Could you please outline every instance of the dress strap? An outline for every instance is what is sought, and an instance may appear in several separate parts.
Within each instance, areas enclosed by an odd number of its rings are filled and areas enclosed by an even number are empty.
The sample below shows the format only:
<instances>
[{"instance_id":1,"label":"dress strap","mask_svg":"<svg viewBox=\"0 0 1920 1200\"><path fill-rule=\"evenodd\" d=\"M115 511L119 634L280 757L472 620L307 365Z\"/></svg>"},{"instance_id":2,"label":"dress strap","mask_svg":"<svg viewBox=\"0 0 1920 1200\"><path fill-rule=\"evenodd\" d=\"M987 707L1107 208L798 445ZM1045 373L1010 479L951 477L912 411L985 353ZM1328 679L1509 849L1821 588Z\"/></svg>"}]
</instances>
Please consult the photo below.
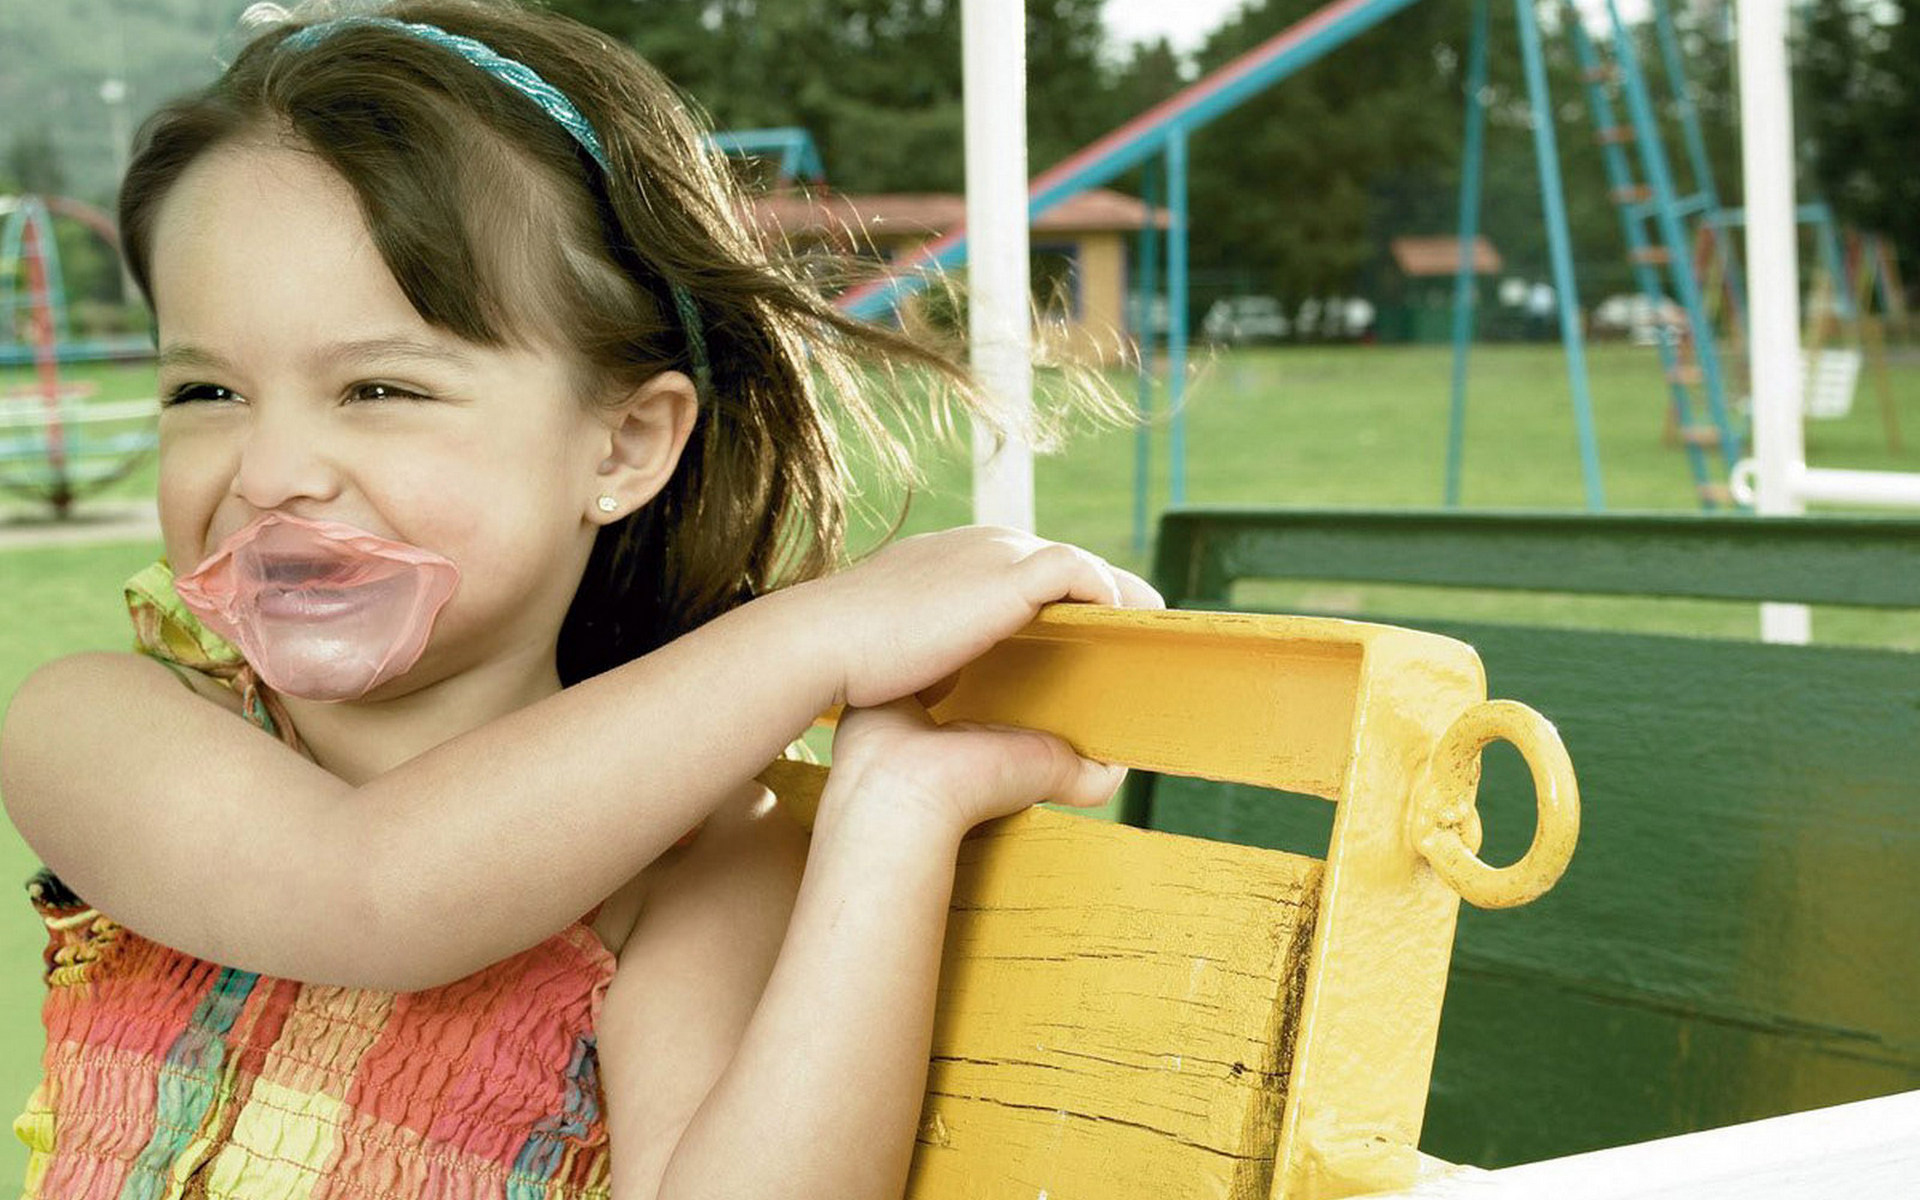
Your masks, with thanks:
<instances>
[{"instance_id":1,"label":"dress strap","mask_svg":"<svg viewBox=\"0 0 1920 1200\"><path fill-rule=\"evenodd\" d=\"M236 647L205 627L178 597L170 564L163 558L132 576L125 585L125 598L134 630L136 651L163 663L191 687L184 670L194 671L234 690L240 698L242 711L247 719L299 753L302 745L279 698L264 685Z\"/></svg>"},{"instance_id":2,"label":"dress strap","mask_svg":"<svg viewBox=\"0 0 1920 1200\"><path fill-rule=\"evenodd\" d=\"M165 658L155 658L154 661L167 668L189 691L194 691L197 695L197 690L186 668L177 663Z\"/></svg>"}]
</instances>

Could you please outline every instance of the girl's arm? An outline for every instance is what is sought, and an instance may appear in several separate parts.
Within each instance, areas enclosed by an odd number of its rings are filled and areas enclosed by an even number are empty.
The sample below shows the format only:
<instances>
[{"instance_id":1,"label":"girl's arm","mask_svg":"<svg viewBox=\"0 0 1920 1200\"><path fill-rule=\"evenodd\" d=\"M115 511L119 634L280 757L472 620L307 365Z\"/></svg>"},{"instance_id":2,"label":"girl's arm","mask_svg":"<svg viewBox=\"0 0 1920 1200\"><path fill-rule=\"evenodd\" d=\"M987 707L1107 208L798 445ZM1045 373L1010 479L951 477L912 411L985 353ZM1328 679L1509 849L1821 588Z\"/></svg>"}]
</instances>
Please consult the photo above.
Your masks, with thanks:
<instances>
[{"instance_id":1,"label":"girl's arm","mask_svg":"<svg viewBox=\"0 0 1920 1200\"><path fill-rule=\"evenodd\" d=\"M1111 601L1151 590L1084 553L1003 531L968 529L904 540L848 572L759 598L641 659L461 735L355 788L183 688L161 665L129 655L87 654L49 664L18 689L0 732L0 792L17 827L44 862L89 903L148 937L213 962L306 981L410 991L455 980L550 936L623 885L776 756L824 709L840 699L869 704L926 689L1026 623L1041 604L1061 597Z\"/></svg>"},{"instance_id":2,"label":"girl's arm","mask_svg":"<svg viewBox=\"0 0 1920 1200\"><path fill-rule=\"evenodd\" d=\"M685 1200L770 1195L806 1200L898 1200L906 1180L926 1079L935 992L958 843L971 824L1044 798L1097 805L1113 793L1119 773L1087 762L1050 735L975 728L935 731L916 703L905 701L876 710L850 710L836 736L835 759L785 939L767 979L768 950L785 915L777 885L787 853L774 831L743 839L740 869L662 881L629 942L601 1017L598 1040L612 1151L614 1200Z\"/></svg>"},{"instance_id":3,"label":"girl's arm","mask_svg":"<svg viewBox=\"0 0 1920 1200\"><path fill-rule=\"evenodd\" d=\"M151 939L226 966L322 983L413 991L457 979L550 936L620 887L777 755L834 699L833 663L806 626L817 618L804 598L781 593L756 600L644 658L455 737L356 789L185 687L160 664L129 654L86 654L48 664L17 691L0 734L0 793L17 828L45 863L91 905Z\"/></svg>"}]
</instances>

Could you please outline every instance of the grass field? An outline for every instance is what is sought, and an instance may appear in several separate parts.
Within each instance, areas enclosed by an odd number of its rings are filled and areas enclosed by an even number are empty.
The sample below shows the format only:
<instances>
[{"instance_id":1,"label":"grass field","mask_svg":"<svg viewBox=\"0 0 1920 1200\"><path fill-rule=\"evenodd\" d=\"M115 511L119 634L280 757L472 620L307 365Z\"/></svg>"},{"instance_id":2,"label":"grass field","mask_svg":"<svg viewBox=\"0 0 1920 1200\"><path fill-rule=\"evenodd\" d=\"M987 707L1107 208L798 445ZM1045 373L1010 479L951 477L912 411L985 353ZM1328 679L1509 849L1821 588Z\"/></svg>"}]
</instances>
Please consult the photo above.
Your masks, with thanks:
<instances>
[{"instance_id":1,"label":"grass field","mask_svg":"<svg viewBox=\"0 0 1920 1200\"><path fill-rule=\"evenodd\" d=\"M1441 501L1447 399L1448 353L1434 348L1327 348L1237 352L1201 360L1188 402L1188 502L1311 506L1434 507ZM1474 507L1579 508L1582 496L1563 356L1557 347L1499 346L1475 351L1470 409L1465 502ZM10 619L0 624L0 702L38 662L82 648L125 646L128 636L117 585L159 551L150 543L8 550L0 532L0 588ZM1740 637L1754 635L1752 606L1559 597L1414 594L1414 589L1351 587L1334 582L1251 589L1237 599L1261 606L1369 612L1407 611ZM1591 349L1595 409L1608 502L1613 509L1691 510L1693 491L1679 452L1661 445L1663 386L1652 350L1601 345ZM1083 545L1144 573L1147 559L1132 543L1134 431L1120 430L1086 436L1036 468L1040 532ZM0 909L0 1106L23 1101L37 1074L40 930L22 896ZM1920 471L1920 449L1896 456L1885 446L1877 403L1866 385L1852 417L1808 428L1809 459L1818 465ZM909 532L960 523L969 507L964 452L948 452L928 464L930 488L914 499L906 524ZM1815 638L1920 650L1920 614L1819 613ZM1899 419L1910 440L1920 446L1920 360L1893 366ZM152 378L145 368L96 369L103 399L151 395ZM0 897L36 863L11 830L0 834ZM1166 503L1165 436L1156 430L1152 508ZM0 1147L0 1179L15 1178L24 1158L9 1138ZM151 465L114 489L120 495L151 494Z\"/></svg>"}]
</instances>

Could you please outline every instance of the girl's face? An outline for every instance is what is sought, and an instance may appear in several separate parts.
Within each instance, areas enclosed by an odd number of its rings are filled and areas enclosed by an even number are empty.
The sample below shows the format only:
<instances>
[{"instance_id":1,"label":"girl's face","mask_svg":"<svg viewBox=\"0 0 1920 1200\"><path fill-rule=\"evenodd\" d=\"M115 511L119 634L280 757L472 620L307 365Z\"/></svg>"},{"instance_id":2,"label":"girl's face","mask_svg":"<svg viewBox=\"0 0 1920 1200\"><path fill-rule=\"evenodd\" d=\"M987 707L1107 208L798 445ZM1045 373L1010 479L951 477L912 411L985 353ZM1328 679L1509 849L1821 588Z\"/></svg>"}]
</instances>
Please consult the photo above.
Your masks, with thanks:
<instances>
[{"instance_id":1,"label":"girl's face","mask_svg":"<svg viewBox=\"0 0 1920 1200\"><path fill-rule=\"evenodd\" d=\"M222 541L265 511L339 521L441 554L456 563L462 577L417 667L371 694L381 699L502 658L551 673L554 643L597 531L591 517L610 443L610 424L577 400L564 353L479 346L427 325L411 307L373 245L350 186L317 158L284 147L227 146L200 157L177 180L156 216L151 274L160 345L160 513L168 559L184 574Z\"/></svg>"}]
</instances>

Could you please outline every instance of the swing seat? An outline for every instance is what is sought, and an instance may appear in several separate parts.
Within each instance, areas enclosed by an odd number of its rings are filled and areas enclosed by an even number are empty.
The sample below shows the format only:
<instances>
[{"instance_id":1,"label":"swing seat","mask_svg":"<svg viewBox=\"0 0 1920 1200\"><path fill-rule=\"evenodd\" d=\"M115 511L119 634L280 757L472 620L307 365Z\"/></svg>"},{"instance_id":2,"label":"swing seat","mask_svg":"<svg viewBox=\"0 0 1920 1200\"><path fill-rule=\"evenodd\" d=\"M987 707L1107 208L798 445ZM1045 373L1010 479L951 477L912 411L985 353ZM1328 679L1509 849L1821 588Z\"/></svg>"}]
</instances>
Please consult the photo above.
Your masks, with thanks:
<instances>
[{"instance_id":1,"label":"swing seat","mask_svg":"<svg viewBox=\"0 0 1920 1200\"><path fill-rule=\"evenodd\" d=\"M1920 1087L1920 783L1920 666L1907 613L1920 612L1920 520L1881 517L1186 509L1163 516L1153 580L1172 606L1349 605L1357 587L1397 623L1464 640L1484 654L1499 691L1522 696L1549 715L1580 756L1582 791L1598 817L1582 832L1580 862L1548 902L1514 914L1463 913L1423 1137L1429 1152L1485 1166L1521 1165L1879 1098ZM1241 788L1135 774L1127 820L1157 829L1273 846L1299 834L1297 813ZM1886 644L1777 645L1751 640L1757 601L1818 604L1817 631L1883 611ZM1491 756L1478 795L1492 847L1514 847L1535 804L1532 782L1511 755ZM1641 625L1656 603L1682 608L1690 635L1654 632ZM1615 1191L1577 1192L1542 1183L1527 1196L1639 1195L1614 1174ZM1915 1186L1827 1187L1831 1195L1920 1195ZM1905 1126L1909 1161L1920 1163L1920 1130L1909 1101ZM1718 603L1741 602L1728 629L1706 637ZM1821 1165L1823 1181L1867 1161L1839 1153ZM1772 1195L1675 1186L1663 1196Z\"/></svg>"},{"instance_id":2,"label":"swing seat","mask_svg":"<svg viewBox=\"0 0 1920 1200\"><path fill-rule=\"evenodd\" d=\"M1318 1200L1411 1185L1433 1166L1416 1152L1460 898L1493 908L1524 903L1550 888L1568 861L1577 834L1578 803L1572 770L1554 729L1524 705L1486 700L1483 671L1471 647L1444 637L1339 620L1057 605L965 671L933 715L1054 730L1088 756L1153 771L1276 788L1276 804L1335 807L1332 837L1317 855L1244 846L1119 826L1071 812L1035 809L982 826L962 844L945 945L927 1090L907 1194L912 1199L1095 1197L1110 1200L1200 1196ZM1540 794L1534 846L1514 866L1494 871L1476 858L1480 829L1473 805L1481 748L1495 737L1513 742L1532 766ZM825 769L783 761L764 778L803 823L812 817Z\"/></svg>"},{"instance_id":3,"label":"swing seat","mask_svg":"<svg viewBox=\"0 0 1920 1200\"><path fill-rule=\"evenodd\" d=\"M1845 417L1851 412L1863 362L1863 354L1859 349L1842 348L1818 350L1803 356L1803 390L1805 414L1809 419L1836 419Z\"/></svg>"}]
</instances>

